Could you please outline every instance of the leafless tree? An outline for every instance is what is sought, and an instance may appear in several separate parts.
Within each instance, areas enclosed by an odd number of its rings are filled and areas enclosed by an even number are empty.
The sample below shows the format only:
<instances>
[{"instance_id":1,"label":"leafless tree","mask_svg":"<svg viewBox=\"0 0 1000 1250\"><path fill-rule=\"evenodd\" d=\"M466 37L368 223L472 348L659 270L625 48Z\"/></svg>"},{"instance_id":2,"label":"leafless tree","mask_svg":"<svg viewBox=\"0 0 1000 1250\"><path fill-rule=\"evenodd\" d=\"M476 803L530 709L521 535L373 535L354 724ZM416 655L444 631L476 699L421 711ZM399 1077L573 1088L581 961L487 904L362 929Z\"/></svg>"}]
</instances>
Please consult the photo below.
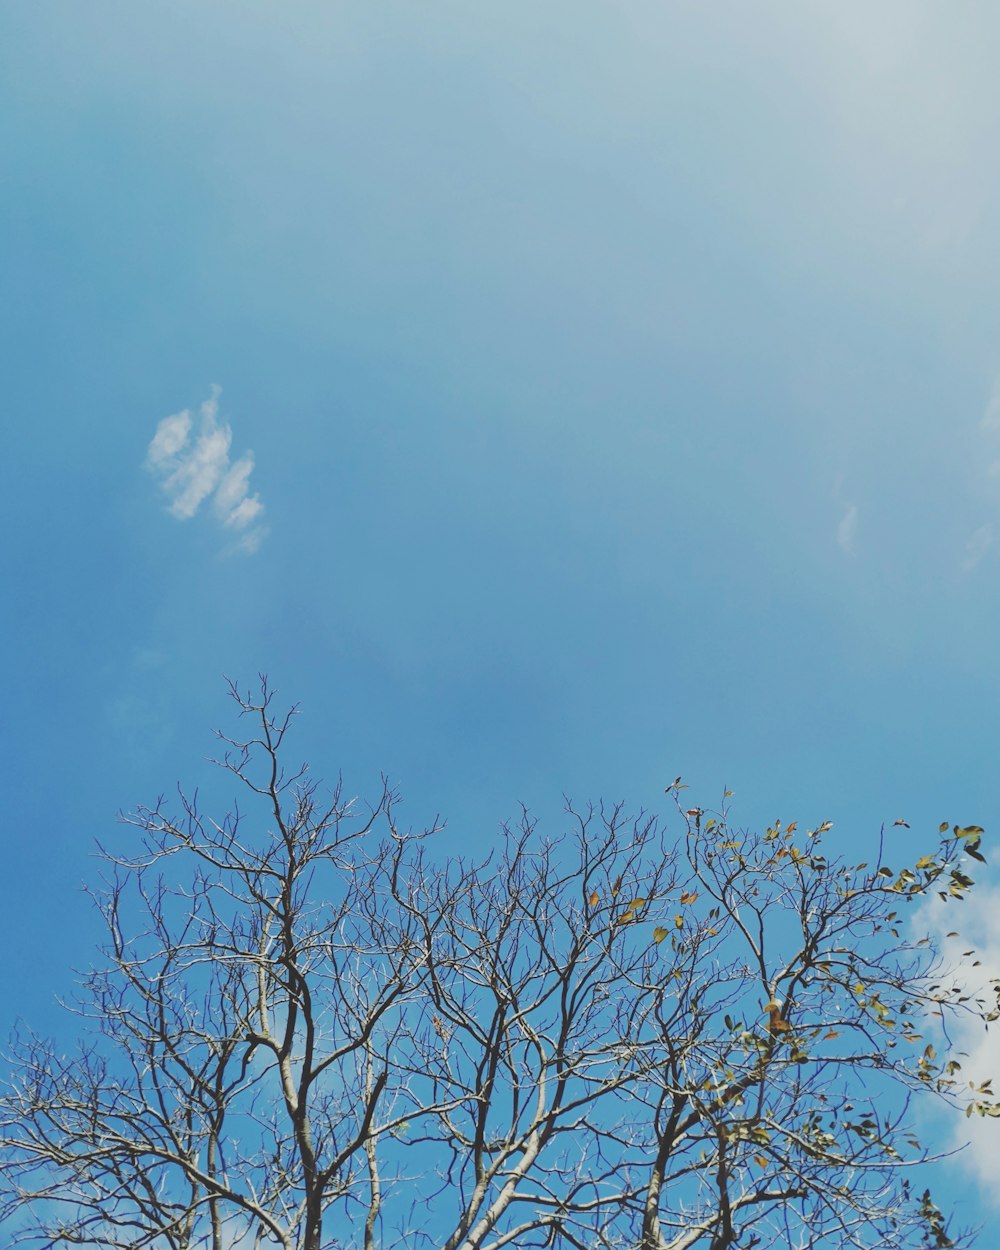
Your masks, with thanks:
<instances>
[{"instance_id":1,"label":"leafless tree","mask_svg":"<svg viewBox=\"0 0 1000 1250\"><path fill-rule=\"evenodd\" d=\"M996 1002L959 1001L930 945L913 942L901 913L931 890L959 900L972 885L963 864L979 858L980 829L941 829L935 851L908 869L827 861L820 829L775 826L758 835L734 832L723 813L683 810L680 779L668 788L680 812L675 833L647 814L629 817L621 806L567 810L567 827L546 841L525 813L482 858L432 859L433 833L401 830L389 785L368 809L283 766L291 716L277 713L266 681L255 698L232 691L253 735L226 739L222 765L241 783L248 804L215 823L186 798L174 816L162 801L127 818L142 836L129 857L103 852L108 876L95 897L107 924L107 942L74 1007L80 1041L72 1054L22 1029L12 1040L0 1117L0 1224L9 1244L199 1250L419 1247L459 1250L541 1247L653 1250L950 1246L960 1241L928 1194L907 1179L927 1155L909 1127L912 1094L960 1101L942 1027L951 1010L996 1019ZM969 1094L979 1114L995 1113L989 1086Z\"/></svg>"}]
</instances>

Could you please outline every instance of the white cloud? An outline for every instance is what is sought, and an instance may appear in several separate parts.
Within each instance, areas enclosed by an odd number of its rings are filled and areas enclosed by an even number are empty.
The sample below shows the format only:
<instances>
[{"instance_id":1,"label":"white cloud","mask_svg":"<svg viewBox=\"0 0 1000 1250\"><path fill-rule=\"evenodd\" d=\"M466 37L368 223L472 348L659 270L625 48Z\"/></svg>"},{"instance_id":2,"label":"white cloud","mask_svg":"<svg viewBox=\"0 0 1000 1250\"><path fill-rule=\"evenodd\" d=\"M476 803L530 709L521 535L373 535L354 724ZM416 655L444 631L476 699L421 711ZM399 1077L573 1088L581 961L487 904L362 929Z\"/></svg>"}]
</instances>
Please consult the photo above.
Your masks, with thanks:
<instances>
[{"instance_id":1,"label":"white cloud","mask_svg":"<svg viewBox=\"0 0 1000 1250\"><path fill-rule=\"evenodd\" d=\"M186 443L192 423L190 413L186 410L180 413L164 418L158 425L156 434L148 449L147 463L152 466L158 466L174 457Z\"/></svg>"},{"instance_id":2,"label":"white cloud","mask_svg":"<svg viewBox=\"0 0 1000 1250\"><path fill-rule=\"evenodd\" d=\"M263 506L259 500L259 496L255 495L251 497L245 497L234 507L230 510L223 522L228 526L243 529L263 511Z\"/></svg>"},{"instance_id":3,"label":"white cloud","mask_svg":"<svg viewBox=\"0 0 1000 1250\"><path fill-rule=\"evenodd\" d=\"M847 508L837 527L836 536L838 545L844 553L850 555L854 554L859 517L858 506L852 503Z\"/></svg>"},{"instance_id":4,"label":"white cloud","mask_svg":"<svg viewBox=\"0 0 1000 1250\"><path fill-rule=\"evenodd\" d=\"M934 899L926 903L915 916L915 925L934 936L952 973L942 983L961 987L962 994L981 999L987 1009L997 1002L991 983L1000 978L1000 884L983 878L986 870L981 870L975 887L959 908ZM1000 1153L996 1148L997 1120L974 1115L948 1118L952 1136L947 1148L954 1149L969 1145L958 1157L957 1164L976 1178L994 1204L1000 1205ZM949 1018L947 1026L956 1057L961 1064L960 1077L963 1088L971 1095L968 1083L979 1084L1000 1073L1000 1020L987 1027L970 1012ZM950 938L945 935L952 930L960 930L960 936Z\"/></svg>"},{"instance_id":5,"label":"white cloud","mask_svg":"<svg viewBox=\"0 0 1000 1250\"><path fill-rule=\"evenodd\" d=\"M243 500L247 493L249 478L254 466L252 453L242 457L229 468L219 485L213 502L218 515L223 519Z\"/></svg>"},{"instance_id":6,"label":"white cloud","mask_svg":"<svg viewBox=\"0 0 1000 1250\"><path fill-rule=\"evenodd\" d=\"M164 489L172 497L171 512L180 519L188 519L194 516L201 504L215 489L227 464L231 437L229 430L207 429L204 424L192 448L179 457L179 464L163 483Z\"/></svg>"},{"instance_id":7,"label":"white cloud","mask_svg":"<svg viewBox=\"0 0 1000 1250\"><path fill-rule=\"evenodd\" d=\"M232 428L218 417L219 387L213 385L210 397L200 405L197 429L189 409L161 419L147 450L146 467L159 479L161 488L169 500L169 510L179 521L194 517L203 503L211 496L215 516L227 528L240 531L242 536L236 548L249 555L258 549L267 531L260 525L249 529L263 514L264 508L257 494L249 495L249 479L254 467L253 453L248 452L231 464Z\"/></svg>"}]
</instances>

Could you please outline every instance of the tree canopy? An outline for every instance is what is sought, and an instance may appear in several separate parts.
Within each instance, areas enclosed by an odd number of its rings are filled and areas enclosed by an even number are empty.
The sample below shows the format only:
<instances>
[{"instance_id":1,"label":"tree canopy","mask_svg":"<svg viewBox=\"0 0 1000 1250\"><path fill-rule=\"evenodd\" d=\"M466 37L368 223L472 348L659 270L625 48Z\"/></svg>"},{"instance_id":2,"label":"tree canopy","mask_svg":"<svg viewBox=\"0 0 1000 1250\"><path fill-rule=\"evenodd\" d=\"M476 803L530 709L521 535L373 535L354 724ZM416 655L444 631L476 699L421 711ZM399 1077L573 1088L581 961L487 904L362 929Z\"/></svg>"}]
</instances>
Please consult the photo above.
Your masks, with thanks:
<instances>
[{"instance_id":1,"label":"tree canopy","mask_svg":"<svg viewBox=\"0 0 1000 1250\"><path fill-rule=\"evenodd\" d=\"M292 714L279 711L266 681L254 696L233 690L247 734L225 737L221 765L238 780L243 798L216 820L200 810L196 796L140 809L126 819L139 831L131 854L103 852L107 878L94 892L108 936L75 1001L77 1047L68 1051L20 1026L11 1041L0 1111L0 1226L11 1244L196 1250L421 1247L455 1250L543 1247L672 1250L766 1247L950 1247L962 1241L913 1169L934 1154L913 1132L913 1097L928 1095L982 1116L998 1113L989 1082L970 1091L946 1037L950 1014L997 1019L997 985L986 1001L965 996L929 939L915 936L906 907L933 894L958 903L973 886L968 861L982 860L980 827L940 826L926 854L904 865L889 832L866 863L844 863L827 850L829 825L738 831L726 813L686 806L680 777L666 790L674 805L666 820L616 804L567 808L563 826L547 837L527 813L499 831L484 854L441 859L433 830L403 829L390 784L367 806L285 764Z\"/></svg>"}]
</instances>

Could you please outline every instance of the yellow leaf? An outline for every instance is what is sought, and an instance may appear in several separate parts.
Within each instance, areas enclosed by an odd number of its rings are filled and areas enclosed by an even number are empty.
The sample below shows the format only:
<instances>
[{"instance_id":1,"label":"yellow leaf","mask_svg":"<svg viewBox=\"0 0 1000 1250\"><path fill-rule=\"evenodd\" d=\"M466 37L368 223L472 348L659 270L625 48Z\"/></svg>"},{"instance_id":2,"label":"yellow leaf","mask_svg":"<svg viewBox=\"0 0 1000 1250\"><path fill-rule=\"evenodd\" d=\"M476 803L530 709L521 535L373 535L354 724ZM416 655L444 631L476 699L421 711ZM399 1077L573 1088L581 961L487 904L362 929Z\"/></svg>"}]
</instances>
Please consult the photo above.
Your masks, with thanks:
<instances>
[{"instance_id":1,"label":"yellow leaf","mask_svg":"<svg viewBox=\"0 0 1000 1250\"><path fill-rule=\"evenodd\" d=\"M767 1157L762 1155L755 1155L753 1158L760 1168L766 1168L769 1162Z\"/></svg>"},{"instance_id":2,"label":"yellow leaf","mask_svg":"<svg viewBox=\"0 0 1000 1250\"><path fill-rule=\"evenodd\" d=\"M618 918L618 922L624 924L634 919L636 912L644 906L648 901L646 897L641 897L633 900L625 907Z\"/></svg>"},{"instance_id":3,"label":"yellow leaf","mask_svg":"<svg viewBox=\"0 0 1000 1250\"><path fill-rule=\"evenodd\" d=\"M667 936L668 930L660 926L654 927L653 934L654 942L659 943Z\"/></svg>"},{"instance_id":4,"label":"yellow leaf","mask_svg":"<svg viewBox=\"0 0 1000 1250\"><path fill-rule=\"evenodd\" d=\"M791 1031L792 1026L781 1017L781 1005L776 999L771 999L766 1005L763 1013L769 1016L768 1026L771 1033Z\"/></svg>"},{"instance_id":5,"label":"yellow leaf","mask_svg":"<svg viewBox=\"0 0 1000 1250\"><path fill-rule=\"evenodd\" d=\"M588 902L591 907L596 907L599 902L599 897L598 893L594 890L589 897Z\"/></svg>"},{"instance_id":6,"label":"yellow leaf","mask_svg":"<svg viewBox=\"0 0 1000 1250\"><path fill-rule=\"evenodd\" d=\"M830 1029L830 1031L825 1034L823 1040L830 1040L835 1038L839 1036L839 1031Z\"/></svg>"}]
</instances>

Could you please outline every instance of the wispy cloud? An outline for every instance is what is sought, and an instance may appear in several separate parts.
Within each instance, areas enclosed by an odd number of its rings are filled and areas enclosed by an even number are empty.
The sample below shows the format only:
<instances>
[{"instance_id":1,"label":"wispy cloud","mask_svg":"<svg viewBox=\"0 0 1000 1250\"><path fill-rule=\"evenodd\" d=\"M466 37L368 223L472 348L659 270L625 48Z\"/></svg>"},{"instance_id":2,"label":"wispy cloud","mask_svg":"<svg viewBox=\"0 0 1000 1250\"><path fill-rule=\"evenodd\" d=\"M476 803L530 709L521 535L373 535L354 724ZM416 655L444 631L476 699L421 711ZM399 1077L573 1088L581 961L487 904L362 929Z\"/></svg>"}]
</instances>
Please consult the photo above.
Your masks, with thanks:
<instances>
[{"instance_id":1,"label":"wispy cloud","mask_svg":"<svg viewBox=\"0 0 1000 1250\"><path fill-rule=\"evenodd\" d=\"M961 566L964 572L971 572L981 561L994 542L994 526L988 523L981 526L973 532L966 544L965 551Z\"/></svg>"},{"instance_id":2,"label":"wispy cloud","mask_svg":"<svg viewBox=\"0 0 1000 1250\"><path fill-rule=\"evenodd\" d=\"M856 504L850 503L847 507L837 526L836 537L838 545L845 554L850 555L854 554L859 521L859 512Z\"/></svg>"},{"instance_id":3,"label":"wispy cloud","mask_svg":"<svg viewBox=\"0 0 1000 1250\"><path fill-rule=\"evenodd\" d=\"M159 480L161 488L169 500L168 509L179 521L194 517L205 501L211 498L212 512L223 527L240 535L234 549L250 555L258 549L267 531L261 521L264 509L258 495L249 493L250 477L254 467L253 453L249 451L231 464L232 428L218 419L219 386L213 386L209 398L199 406L197 422L188 409L161 419L147 450L145 465Z\"/></svg>"},{"instance_id":4,"label":"wispy cloud","mask_svg":"<svg viewBox=\"0 0 1000 1250\"><path fill-rule=\"evenodd\" d=\"M960 916L954 907L935 899L926 903L914 917L915 929L932 933L953 973L946 978L948 986L957 986L969 1000L980 999L988 1009L996 1003L992 985L1000 976L1000 885L994 880L980 878L969 897L963 901ZM948 1118L952 1137L949 1148L971 1147L959 1155L959 1165L977 1178L989 1200L1000 1207L1000 1153L996 1148L996 1120L976 1116ZM948 1030L961 1064L960 1081L977 1084L994 1077L1000 1068L1000 1031L995 1023L988 1029L971 1013L949 1019ZM960 935L945 936L955 928L961 929Z\"/></svg>"}]
</instances>

